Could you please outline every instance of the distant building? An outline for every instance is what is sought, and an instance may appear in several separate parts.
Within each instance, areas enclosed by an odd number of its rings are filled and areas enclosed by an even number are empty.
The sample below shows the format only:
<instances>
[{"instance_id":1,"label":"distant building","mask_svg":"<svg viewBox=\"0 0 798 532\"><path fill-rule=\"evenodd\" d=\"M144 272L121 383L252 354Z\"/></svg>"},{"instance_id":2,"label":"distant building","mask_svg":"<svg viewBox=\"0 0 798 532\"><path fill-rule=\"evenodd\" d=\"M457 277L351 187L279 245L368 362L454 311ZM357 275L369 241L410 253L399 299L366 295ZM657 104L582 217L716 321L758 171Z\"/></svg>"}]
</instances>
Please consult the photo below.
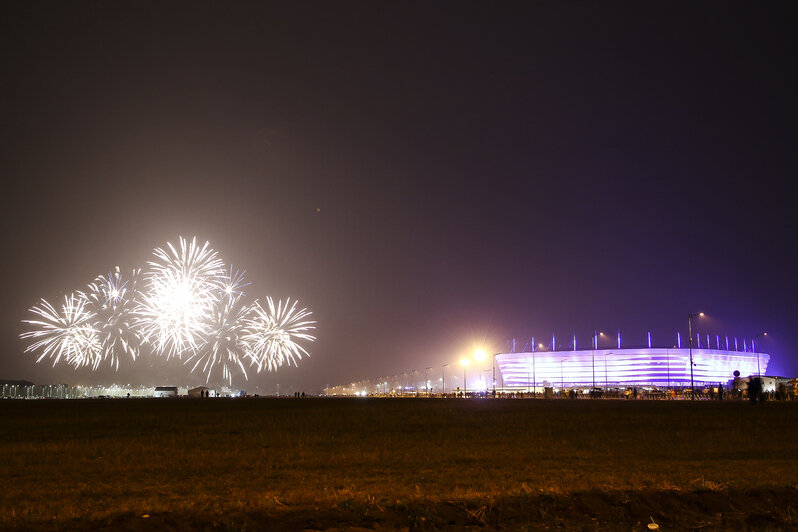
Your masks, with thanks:
<instances>
[{"instance_id":1,"label":"distant building","mask_svg":"<svg viewBox=\"0 0 798 532\"><path fill-rule=\"evenodd\" d=\"M505 387L521 389L531 387L550 386L567 388L592 386L615 387L639 386L680 387L690 386L691 380L698 386L726 384L732 381L734 371L750 375L765 371L771 358L767 353L744 352L720 349L693 348L691 356L690 350L682 348L625 348L611 349L501 353L494 355ZM772 387L774 383L770 382L766 386ZM693 372L690 366L692 356Z\"/></svg>"},{"instance_id":2,"label":"distant building","mask_svg":"<svg viewBox=\"0 0 798 532\"><path fill-rule=\"evenodd\" d=\"M198 386L200 387L193 388L188 390L188 396L197 398L205 396L206 397L218 395L216 391L204 386Z\"/></svg>"},{"instance_id":3,"label":"distant building","mask_svg":"<svg viewBox=\"0 0 798 532\"><path fill-rule=\"evenodd\" d=\"M762 388L762 392L769 393L777 392L779 385L784 384L788 390L793 386L795 386L796 380L786 377L761 375ZM748 377L735 379L734 385L736 389L744 391L747 390L750 380L757 377L755 374Z\"/></svg>"},{"instance_id":4,"label":"distant building","mask_svg":"<svg viewBox=\"0 0 798 532\"><path fill-rule=\"evenodd\" d=\"M177 397L178 393L178 388L173 386L160 386L155 388L154 397Z\"/></svg>"}]
</instances>

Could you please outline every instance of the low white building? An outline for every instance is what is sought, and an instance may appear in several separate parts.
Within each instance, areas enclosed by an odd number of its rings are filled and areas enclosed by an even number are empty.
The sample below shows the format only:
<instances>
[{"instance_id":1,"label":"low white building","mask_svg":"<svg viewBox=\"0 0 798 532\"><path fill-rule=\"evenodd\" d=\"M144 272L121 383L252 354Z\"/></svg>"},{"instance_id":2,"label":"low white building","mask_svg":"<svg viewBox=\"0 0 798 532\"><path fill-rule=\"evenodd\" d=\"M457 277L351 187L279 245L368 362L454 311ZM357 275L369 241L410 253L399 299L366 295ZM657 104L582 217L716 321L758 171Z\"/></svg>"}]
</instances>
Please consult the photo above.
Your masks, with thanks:
<instances>
[{"instance_id":1,"label":"low white building","mask_svg":"<svg viewBox=\"0 0 798 532\"><path fill-rule=\"evenodd\" d=\"M178 388L174 386L160 386L155 388L154 392L153 397L177 397L178 393Z\"/></svg>"}]
</instances>

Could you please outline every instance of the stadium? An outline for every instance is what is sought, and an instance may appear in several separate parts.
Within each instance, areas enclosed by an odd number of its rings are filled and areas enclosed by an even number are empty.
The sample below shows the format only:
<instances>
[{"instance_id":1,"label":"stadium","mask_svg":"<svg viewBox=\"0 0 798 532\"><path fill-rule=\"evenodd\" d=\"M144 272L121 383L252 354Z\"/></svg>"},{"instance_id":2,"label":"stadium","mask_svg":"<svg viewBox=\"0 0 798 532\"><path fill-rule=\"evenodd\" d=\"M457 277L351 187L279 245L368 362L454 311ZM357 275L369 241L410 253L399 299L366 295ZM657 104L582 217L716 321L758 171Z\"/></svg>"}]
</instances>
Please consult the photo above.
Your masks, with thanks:
<instances>
[{"instance_id":1,"label":"stadium","mask_svg":"<svg viewBox=\"0 0 798 532\"><path fill-rule=\"evenodd\" d=\"M681 335L677 333L672 347L653 347L650 332L645 346L622 346L619 332L612 349L599 344L599 333L595 333L590 349L577 349L575 336L569 348L563 349L554 336L548 349L532 340L518 350L515 341L508 342L508 351L489 355L480 349L481 358L465 358L458 364L450 364L370 379L325 388L324 395L376 395L487 393L493 389L502 394L544 392L546 388L557 390L580 390L584 393L593 388L610 391L638 388L653 390L682 390L730 385L739 375L744 381L747 377L765 375L770 361L770 354L756 351L757 342L717 336L695 335L691 347L684 347ZM774 388L766 382L765 387Z\"/></svg>"},{"instance_id":2,"label":"stadium","mask_svg":"<svg viewBox=\"0 0 798 532\"><path fill-rule=\"evenodd\" d=\"M691 382L690 359L690 350L683 348L647 348L632 348L561 351L536 351L497 354L495 358L504 388L528 388L551 387L557 388L650 386L663 387L689 387ZM743 376L764 374L770 358L768 354L748 351L705 349L692 349L693 370L692 379L697 386L730 382L736 370Z\"/></svg>"}]
</instances>

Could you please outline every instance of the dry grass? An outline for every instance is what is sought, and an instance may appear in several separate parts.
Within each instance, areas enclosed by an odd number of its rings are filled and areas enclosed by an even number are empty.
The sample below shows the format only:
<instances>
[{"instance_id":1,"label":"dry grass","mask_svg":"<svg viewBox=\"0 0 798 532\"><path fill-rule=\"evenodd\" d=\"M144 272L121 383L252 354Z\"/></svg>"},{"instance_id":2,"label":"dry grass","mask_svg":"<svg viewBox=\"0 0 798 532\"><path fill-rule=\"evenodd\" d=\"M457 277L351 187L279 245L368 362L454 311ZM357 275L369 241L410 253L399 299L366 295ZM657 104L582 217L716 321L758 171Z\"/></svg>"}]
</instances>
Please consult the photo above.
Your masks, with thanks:
<instances>
[{"instance_id":1,"label":"dry grass","mask_svg":"<svg viewBox=\"0 0 798 532\"><path fill-rule=\"evenodd\" d=\"M278 515L300 507L305 513L333 510L365 519L379 512L400 510L413 526L436 520L430 505L448 505L461 511L471 523L480 524L501 502L588 492L737 492L794 488L798 480L798 403L766 404L755 407L740 402L531 401L525 400L211 399L195 400L1 401L2 417L0 527L113 520L118 515L219 515L255 513Z\"/></svg>"}]
</instances>

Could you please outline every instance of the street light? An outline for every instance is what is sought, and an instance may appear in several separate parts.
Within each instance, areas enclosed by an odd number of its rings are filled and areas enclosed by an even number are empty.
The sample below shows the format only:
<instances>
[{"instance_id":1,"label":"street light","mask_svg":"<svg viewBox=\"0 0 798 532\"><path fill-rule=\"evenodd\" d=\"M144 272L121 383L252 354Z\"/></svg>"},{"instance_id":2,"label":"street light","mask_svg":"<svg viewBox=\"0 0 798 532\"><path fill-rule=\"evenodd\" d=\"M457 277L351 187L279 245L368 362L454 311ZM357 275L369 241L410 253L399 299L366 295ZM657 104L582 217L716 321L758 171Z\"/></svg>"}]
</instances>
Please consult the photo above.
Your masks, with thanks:
<instances>
[{"instance_id":1,"label":"street light","mask_svg":"<svg viewBox=\"0 0 798 532\"><path fill-rule=\"evenodd\" d=\"M692 334L692 318L697 317L704 317L705 314L702 312L697 313L690 313L688 314L689 356L691 379L691 400L695 400L694 379L692 348L693 337Z\"/></svg>"},{"instance_id":2,"label":"street light","mask_svg":"<svg viewBox=\"0 0 798 532\"><path fill-rule=\"evenodd\" d=\"M498 353L493 353L492 358L492 375L493 393L492 391L493 398L496 398L496 385L497 381L496 376L496 357Z\"/></svg>"},{"instance_id":3,"label":"street light","mask_svg":"<svg viewBox=\"0 0 798 532\"><path fill-rule=\"evenodd\" d=\"M425 370L425 385L427 398L429 398L429 380L428 373L430 369L433 369L430 367L426 367Z\"/></svg>"},{"instance_id":4,"label":"street light","mask_svg":"<svg viewBox=\"0 0 798 532\"><path fill-rule=\"evenodd\" d=\"M604 336L606 335L602 332L598 332L594 329L594 342L592 356L592 382L593 380L592 388L594 389L596 388L595 371L595 352L598 347L598 339L599 335ZM593 392L593 390L590 391Z\"/></svg>"},{"instance_id":5,"label":"street light","mask_svg":"<svg viewBox=\"0 0 798 532\"><path fill-rule=\"evenodd\" d=\"M442 367L442 394L445 395L445 368L450 364L443 364Z\"/></svg>"},{"instance_id":6,"label":"street light","mask_svg":"<svg viewBox=\"0 0 798 532\"><path fill-rule=\"evenodd\" d=\"M605 376L605 394L607 391L608 387L608 383L607 362L607 356L613 354L612 352L608 352L604 354L604 358Z\"/></svg>"},{"instance_id":7,"label":"street light","mask_svg":"<svg viewBox=\"0 0 798 532\"><path fill-rule=\"evenodd\" d=\"M762 332L758 334L757 334L754 339L754 349L756 353L757 359L757 371L758 377L761 377L760 366L759 356L758 343L758 339L763 336L767 336L769 334L766 332Z\"/></svg>"},{"instance_id":8,"label":"street light","mask_svg":"<svg viewBox=\"0 0 798 532\"><path fill-rule=\"evenodd\" d=\"M463 388L464 392L463 397L467 397L467 389L466 370L467 366L471 364L471 359L467 358L463 358L460 362L463 367L464 375Z\"/></svg>"}]
</instances>

